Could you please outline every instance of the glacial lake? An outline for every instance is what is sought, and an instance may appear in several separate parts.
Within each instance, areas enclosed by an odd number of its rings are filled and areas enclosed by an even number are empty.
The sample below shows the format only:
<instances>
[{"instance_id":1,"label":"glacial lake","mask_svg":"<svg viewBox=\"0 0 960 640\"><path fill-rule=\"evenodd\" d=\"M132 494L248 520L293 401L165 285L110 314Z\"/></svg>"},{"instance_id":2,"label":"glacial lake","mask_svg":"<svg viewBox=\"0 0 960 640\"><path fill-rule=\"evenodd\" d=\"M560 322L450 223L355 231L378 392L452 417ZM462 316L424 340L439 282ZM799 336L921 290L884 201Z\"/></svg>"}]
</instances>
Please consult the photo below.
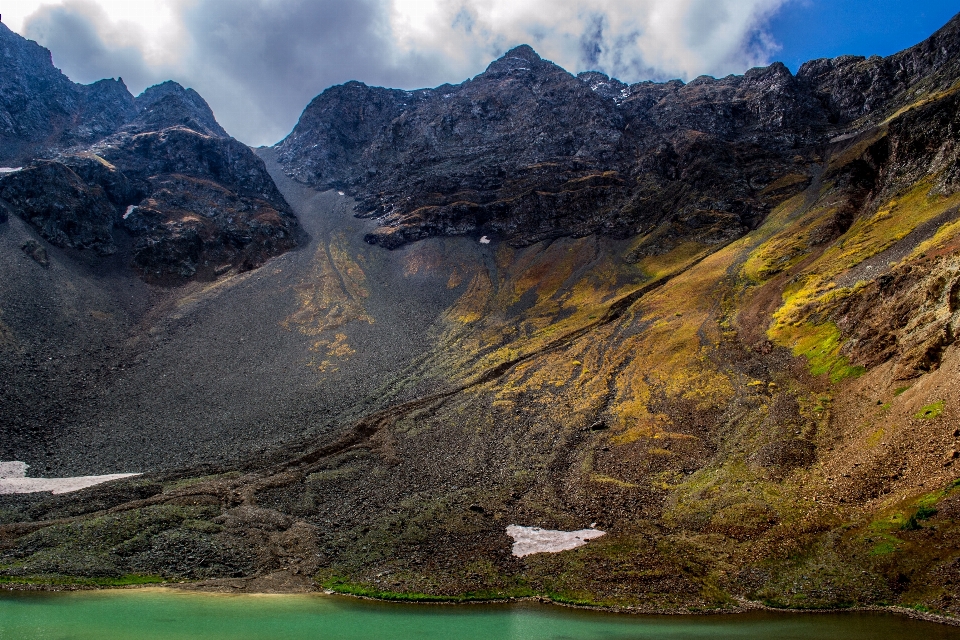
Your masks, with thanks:
<instances>
[{"instance_id":1,"label":"glacial lake","mask_svg":"<svg viewBox=\"0 0 960 640\"><path fill-rule=\"evenodd\" d=\"M914 638L933 640L960 638L960 629L886 614L860 613L834 614L795 614L757 613L709 616L631 616L582 611L529 603L505 605L415 605L379 603L324 596L240 596L185 593L156 589L53 594L11 593L0 595L0 640L166 640L171 639L274 640L431 639L604 640L654 639L661 640L738 639L813 640L876 640Z\"/></svg>"}]
</instances>

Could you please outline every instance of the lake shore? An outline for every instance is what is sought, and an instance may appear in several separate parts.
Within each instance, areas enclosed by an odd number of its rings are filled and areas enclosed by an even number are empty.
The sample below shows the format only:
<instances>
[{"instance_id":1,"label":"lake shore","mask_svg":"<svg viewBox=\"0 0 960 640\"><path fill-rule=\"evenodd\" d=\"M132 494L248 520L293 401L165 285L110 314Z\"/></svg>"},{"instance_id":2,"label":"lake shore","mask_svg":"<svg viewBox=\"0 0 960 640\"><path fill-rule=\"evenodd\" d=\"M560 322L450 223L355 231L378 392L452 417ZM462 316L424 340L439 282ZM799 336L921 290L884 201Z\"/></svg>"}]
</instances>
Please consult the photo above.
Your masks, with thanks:
<instances>
[{"instance_id":1,"label":"lake shore","mask_svg":"<svg viewBox=\"0 0 960 640\"><path fill-rule=\"evenodd\" d=\"M24 582L0 584L0 592L44 592L132 590L166 592L185 592L203 595L289 596L298 595L313 595L329 597L340 597L363 601L399 604L444 606L531 603L543 604L584 611L642 616L725 616L759 612L779 613L787 615L806 614L811 615L849 613L885 613L921 621L956 627L960 627L960 619L899 606L861 606L845 608L813 609L796 609L772 607L760 602L740 599L736 606L720 609L675 609L587 605L558 601L545 596L494 598L451 599L382 598L325 590L310 579L280 572L272 575L248 579L227 579L196 582L176 582L109 586L86 584L41 584Z\"/></svg>"}]
</instances>

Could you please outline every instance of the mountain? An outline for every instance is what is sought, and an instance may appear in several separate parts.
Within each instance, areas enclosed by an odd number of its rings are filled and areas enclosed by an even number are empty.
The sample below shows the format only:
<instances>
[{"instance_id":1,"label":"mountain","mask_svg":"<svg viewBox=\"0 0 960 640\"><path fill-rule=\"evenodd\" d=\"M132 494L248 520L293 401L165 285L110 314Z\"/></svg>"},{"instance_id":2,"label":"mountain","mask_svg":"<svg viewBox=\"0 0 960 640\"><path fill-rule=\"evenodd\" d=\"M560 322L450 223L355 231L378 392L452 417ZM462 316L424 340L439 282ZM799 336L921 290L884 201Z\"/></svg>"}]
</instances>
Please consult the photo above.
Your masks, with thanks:
<instances>
[{"instance_id":1,"label":"mountain","mask_svg":"<svg viewBox=\"0 0 960 640\"><path fill-rule=\"evenodd\" d=\"M195 276L214 277L230 268L251 269L298 244L298 223L261 162L249 148L228 136L201 95L172 81L151 87L134 99L120 80L106 80L87 86L74 84L53 66L50 52L0 25L0 95L6 127L0 136L0 162L26 162L29 166L0 178L0 201L34 225L45 240L61 248L92 249L104 256L117 251L115 235L123 229L134 241L132 261L145 278L174 281Z\"/></svg>"},{"instance_id":2,"label":"mountain","mask_svg":"<svg viewBox=\"0 0 960 640\"><path fill-rule=\"evenodd\" d=\"M806 63L794 77L782 63L751 70L742 76L627 85L597 73L571 75L524 46L509 51L482 74L460 85L410 92L371 88L356 82L328 89L309 105L292 134L279 145L280 161L289 175L318 188L343 188L360 198L359 212L379 222L368 240L390 248L428 236L476 233L496 235L519 247L548 238L599 232L624 237L657 230L658 242L670 242L679 232L717 241L753 229L772 209L806 185L798 181L771 190L783 177L810 174L820 148L836 136L875 121L876 116L909 103L916 93L947 89L957 76L957 22L953 21L927 42L888 59L845 57Z\"/></svg>"},{"instance_id":3,"label":"mountain","mask_svg":"<svg viewBox=\"0 0 960 640\"><path fill-rule=\"evenodd\" d=\"M407 92L348 83L318 95L288 138L242 166L221 159L250 157L221 135L194 95L169 84L153 92L157 100L98 141L0 179L0 189L14 189L33 171L86 226L25 214L30 198L4 197L8 220L0 228L0 292L1 460L22 460L45 476L141 472L145 475L72 494L0 496L0 576L26 585L151 575L224 591L329 590L392 599L454 600L526 597L649 612L898 605L958 616L960 480L960 235L960 17L925 42L889 58L844 57L807 63L794 75L780 64L725 78L627 85L598 73L571 75L522 46L462 85ZM179 243L163 241L221 188L242 197L286 202L306 233L301 244L258 269L189 274ZM125 221L141 274L118 268L126 248L103 257L44 241L61 231L77 245L98 247L97 225L129 197L127 189L150 191ZM607 533L576 550L514 557L509 525L573 531L594 527ZM138 232L165 251L156 272Z\"/></svg>"},{"instance_id":4,"label":"mountain","mask_svg":"<svg viewBox=\"0 0 960 640\"><path fill-rule=\"evenodd\" d=\"M75 84L53 66L50 52L36 43L22 38L0 22L0 164L15 166L48 150L92 142L112 132L137 114L134 100L121 80L103 80L90 85Z\"/></svg>"}]
</instances>

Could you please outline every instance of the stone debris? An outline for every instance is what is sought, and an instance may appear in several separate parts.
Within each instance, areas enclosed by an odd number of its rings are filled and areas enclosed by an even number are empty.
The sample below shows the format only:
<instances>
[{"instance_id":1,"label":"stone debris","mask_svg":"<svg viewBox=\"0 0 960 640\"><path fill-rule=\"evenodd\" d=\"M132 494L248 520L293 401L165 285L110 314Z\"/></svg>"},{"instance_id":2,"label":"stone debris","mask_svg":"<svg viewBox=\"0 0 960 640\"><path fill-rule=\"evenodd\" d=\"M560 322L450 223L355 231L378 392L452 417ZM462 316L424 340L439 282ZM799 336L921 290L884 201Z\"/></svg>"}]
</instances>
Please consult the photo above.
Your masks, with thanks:
<instances>
[{"instance_id":1,"label":"stone debris","mask_svg":"<svg viewBox=\"0 0 960 640\"><path fill-rule=\"evenodd\" d=\"M0 495L21 494L48 492L55 494L69 493L114 480L142 475L138 473L120 474L113 474L98 476L86 476L62 478L26 478L26 471L29 465L19 461L0 462Z\"/></svg>"},{"instance_id":2,"label":"stone debris","mask_svg":"<svg viewBox=\"0 0 960 640\"><path fill-rule=\"evenodd\" d=\"M522 557L538 553L555 553L580 547L586 545L589 541L604 536L606 532L592 528L569 532L565 531L543 529L536 527L527 527L515 525L511 525L506 528L506 533L514 539L513 552L514 557Z\"/></svg>"}]
</instances>

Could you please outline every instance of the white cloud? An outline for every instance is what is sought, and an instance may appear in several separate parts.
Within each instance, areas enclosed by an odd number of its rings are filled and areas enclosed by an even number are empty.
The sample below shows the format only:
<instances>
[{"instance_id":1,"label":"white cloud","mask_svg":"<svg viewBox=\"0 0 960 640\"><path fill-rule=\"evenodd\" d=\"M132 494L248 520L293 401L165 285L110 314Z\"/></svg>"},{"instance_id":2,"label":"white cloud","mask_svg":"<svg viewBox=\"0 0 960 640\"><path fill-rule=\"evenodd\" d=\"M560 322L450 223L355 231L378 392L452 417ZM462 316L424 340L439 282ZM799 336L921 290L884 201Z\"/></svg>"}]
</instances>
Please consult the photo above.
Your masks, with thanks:
<instances>
[{"instance_id":1,"label":"white cloud","mask_svg":"<svg viewBox=\"0 0 960 640\"><path fill-rule=\"evenodd\" d=\"M168 65L179 57L178 50L183 41L182 25L179 15L184 6L189 4L189 0L6 0L2 6L4 21L10 28L29 37L38 36L35 25L51 14L76 14L90 16L105 44L112 48L119 48L134 44L148 62L153 65ZM34 24L34 32L30 32L30 23Z\"/></svg>"},{"instance_id":2,"label":"white cloud","mask_svg":"<svg viewBox=\"0 0 960 640\"><path fill-rule=\"evenodd\" d=\"M52 50L54 63L76 82L88 83L107 77L123 76L132 91L139 91L149 85L165 79L165 75L180 68L185 37L179 17L170 4L145 0L135 3L86 0L64 0L54 3L44 3L26 17L21 28L22 34L47 46Z\"/></svg>"},{"instance_id":3,"label":"white cloud","mask_svg":"<svg viewBox=\"0 0 960 640\"><path fill-rule=\"evenodd\" d=\"M121 75L134 92L168 77L194 88L208 100L225 129L250 144L273 143L289 131L309 99L330 85L354 80L407 89L460 81L481 72L489 62L512 46L528 42L543 56L571 71L599 70L629 82L647 79L692 78L702 74L723 75L768 62L777 47L763 30L766 19L788 0L155 0L9 0L3 4L4 23L53 50L55 62L74 80L85 82Z\"/></svg>"},{"instance_id":4,"label":"white cloud","mask_svg":"<svg viewBox=\"0 0 960 640\"><path fill-rule=\"evenodd\" d=\"M392 24L397 45L405 51L439 51L455 66L474 66L517 43L529 43L543 56L572 71L600 70L628 81L664 77L690 79L702 74L724 75L768 62L776 46L762 33L763 21L788 0L594 0L588 3L573 0L393 0Z\"/></svg>"}]
</instances>

